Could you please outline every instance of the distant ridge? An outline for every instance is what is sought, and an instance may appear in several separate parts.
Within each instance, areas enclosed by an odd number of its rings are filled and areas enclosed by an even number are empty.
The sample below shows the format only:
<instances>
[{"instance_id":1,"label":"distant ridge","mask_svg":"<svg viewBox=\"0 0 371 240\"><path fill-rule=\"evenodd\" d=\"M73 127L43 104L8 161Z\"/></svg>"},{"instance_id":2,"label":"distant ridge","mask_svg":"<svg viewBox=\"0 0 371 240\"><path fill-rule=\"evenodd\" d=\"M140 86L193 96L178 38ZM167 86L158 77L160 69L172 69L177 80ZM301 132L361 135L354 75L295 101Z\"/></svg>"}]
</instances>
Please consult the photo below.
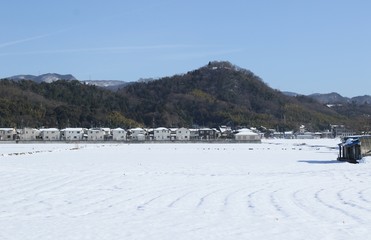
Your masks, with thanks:
<instances>
[{"instance_id":1,"label":"distant ridge","mask_svg":"<svg viewBox=\"0 0 371 240\"><path fill-rule=\"evenodd\" d=\"M83 80L85 81L80 81L83 82L85 84L92 85L103 88L113 91L117 91L117 90L133 83L134 82L127 82L119 80Z\"/></svg>"},{"instance_id":2,"label":"distant ridge","mask_svg":"<svg viewBox=\"0 0 371 240\"><path fill-rule=\"evenodd\" d=\"M350 99L346 97L344 97L337 93L333 92L332 93L324 94L315 93L307 96L313 99L314 99L323 104L344 104L350 102Z\"/></svg>"},{"instance_id":3,"label":"distant ridge","mask_svg":"<svg viewBox=\"0 0 371 240\"><path fill-rule=\"evenodd\" d=\"M32 75L19 75L8 77L7 79L18 81L23 80L29 80L34 81L39 83L44 82L49 83L60 80L66 80L68 81L77 80L73 75L69 74L61 75L63 74L51 73L47 73L38 76Z\"/></svg>"},{"instance_id":4,"label":"distant ridge","mask_svg":"<svg viewBox=\"0 0 371 240\"><path fill-rule=\"evenodd\" d=\"M311 94L306 96L322 104L347 104L351 103L353 104L360 105L367 104L367 105L371 104L371 95L357 96L351 98L345 97L335 92L331 92L333 93L324 93L326 94L317 93ZM281 92L287 96L301 96L301 94L296 93L292 92L284 91L283 92Z\"/></svg>"}]
</instances>

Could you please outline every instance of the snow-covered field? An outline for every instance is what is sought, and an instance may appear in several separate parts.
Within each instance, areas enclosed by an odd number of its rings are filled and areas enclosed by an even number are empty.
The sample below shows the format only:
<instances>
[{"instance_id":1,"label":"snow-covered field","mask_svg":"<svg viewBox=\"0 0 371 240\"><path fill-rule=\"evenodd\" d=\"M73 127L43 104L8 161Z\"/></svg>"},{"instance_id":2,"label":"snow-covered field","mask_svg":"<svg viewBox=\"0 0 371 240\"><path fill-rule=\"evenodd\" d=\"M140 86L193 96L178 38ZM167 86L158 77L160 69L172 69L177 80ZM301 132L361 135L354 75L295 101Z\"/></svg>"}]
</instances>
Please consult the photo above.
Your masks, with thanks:
<instances>
[{"instance_id":1,"label":"snow-covered field","mask_svg":"<svg viewBox=\"0 0 371 240\"><path fill-rule=\"evenodd\" d=\"M286 239L371 239L371 161L367 157L360 165L337 161L337 140L264 140L262 144L62 144L0 144L0 240L34 240L133 239L179 240L208 239Z\"/></svg>"}]
</instances>

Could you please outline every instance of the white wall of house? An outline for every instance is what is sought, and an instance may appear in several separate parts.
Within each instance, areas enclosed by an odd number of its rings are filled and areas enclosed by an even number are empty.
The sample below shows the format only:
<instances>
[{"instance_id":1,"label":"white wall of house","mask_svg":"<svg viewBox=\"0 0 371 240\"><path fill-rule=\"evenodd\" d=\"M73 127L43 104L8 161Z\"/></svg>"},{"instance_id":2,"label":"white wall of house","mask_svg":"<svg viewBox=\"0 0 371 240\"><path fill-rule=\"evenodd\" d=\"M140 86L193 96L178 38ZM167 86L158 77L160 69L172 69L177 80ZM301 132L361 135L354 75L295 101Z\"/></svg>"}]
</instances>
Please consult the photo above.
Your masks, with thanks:
<instances>
[{"instance_id":1,"label":"white wall of house","mask_svg":"<svg viewBox=\"0 0 371 240\"><path fill-rule=\"evenodd\" d=\"M112 134L114 142L115 141L125 141L127 137L127 133L124 129L120 128L115 128L117 129L112 129Z\"/></svg>"},{"instance_id":2,"label":"white wall of house","mask_svg":"<svg viewBox=\"0 0 371 240\"><path fill-rule=\"evenodd\" d=\"M261 139L260 135L254 132L249 129L240 129L238 133L235 134L235 140L240 141L260 141Z\"/></svg>"},{"instance_id":3,"label":"white wall of house","mask_svg":"<svg viewBox=\"0 0 371 240\"><path fill-rule=\"evenodd\" d=\"M306 132L303 134L299 134L295 137L298 139L313 139L315 138L315 134L311 132Z\"/></svg>"},{"instance_id":4,"label":"white wall of house","mask_svg":"<svg viewBox=\"0 0 371 240\"><path fill-rule=\"evenodd\" d=\"M134 128L129 130L131 134L131 140L138 141L143 141L145 140L146 132L143 128Z\"/></svg>"},{"instance_id":5,"label":"white wall of house","mask_svg":"<svg viewBox=\"0 0 371 240\"><path fill-rule=\"evenodd\" d=\"M53 141L60 140L60 130L55 128L50 128L46 129L40 129L40 135L41 139L45 140L46 141Z\"/></svg>"},{"instance_id":6,"label":"white wall of house","mask_svg":"<svg viewBox=\"0 0 371 240\"><path fill-rule=\"evenodd\" d=\"M67 128L62 130L61 129L62 140L70 141L74 141L83 140L84 133L84 129L82 128Z\"/></svg>"},{"instance_id":7,"label":"white wall of house","mask_svg":"<svg viewBox=\"0 0 371 240\"><path fill-rule=\"evenodd\" d=\"M32 140L37 140L40 134L40 130L32 128L24 128L20 131L19 138L21 140L29 141Z\"/></svg>"},{"instance_id":8,"label":"white wall of house","mask_svg":"<svg viewBox=\"0 0 371 240\"><path fill-rule=\"evenodd\" d=\"M112 138L112 132L110 128L102 128L103 132L104 130L105 136L105 140L111 140Z\"/></svg>"},{"instance_id":9,"label":"white wall of house","mask_svg":"<svg viewBox=\"0 0 371 240\"><path fill-rule=\"evenodd\" d=\"M169 141L170 139L171 133L170 129L162 127L154 129L154 140L159 141Z\"/></svg>"},{"instance_id":10,"label":"white wall of house","mask_svg":"<svg viewBox=\"0 0 371 240\"><path fill-rule=\"evenodd\" d=\"M176 130L176 140L183 141L189 141L190 139L190 130L186 128L180 128Z\"/></svg>"},{"instance_id":11,"label":"white wall of house","mask_svg":"<svg viewBox=\"0 0 371 240\"><path fill-rule=\"evenodd\" d=\"M16 129L14 128L0 128L0 140L5 141L14 140L16 133Z\"/></svg>"},{"instance_id":12,"label":"white wall of house","mask_svg":"<svg viewBox=\"0 0 371 240\"><path fill-rule=\"evenodd\" d=\"M87 140L92 141L102 141L104 140L105 132L103 129L97 128L92 128L87 131Z\"/></svg>"}]
</instances>

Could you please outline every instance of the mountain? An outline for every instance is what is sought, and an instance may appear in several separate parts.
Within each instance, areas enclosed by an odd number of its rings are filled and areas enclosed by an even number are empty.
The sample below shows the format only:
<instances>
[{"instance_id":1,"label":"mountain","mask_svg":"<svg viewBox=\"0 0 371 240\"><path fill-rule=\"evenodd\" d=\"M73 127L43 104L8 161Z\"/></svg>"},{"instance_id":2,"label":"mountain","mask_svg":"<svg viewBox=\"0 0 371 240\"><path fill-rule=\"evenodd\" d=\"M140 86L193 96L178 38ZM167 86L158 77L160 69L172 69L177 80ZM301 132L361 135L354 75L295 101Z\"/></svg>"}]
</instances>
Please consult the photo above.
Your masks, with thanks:
<instances>
[{"instance_id":1,"label":"mountain","mask_svg":"<svg viewBox=\"0 0 371 240\"><path fill-rule=\"evenodd\" d=\"M230 125L259 126L263 125L267 127L288 129L297 127L301 124L310 125L316 129L328 127L331 123L344 121L343 117L338 114L333 110L305 96L291 97L271 88L250 71L236 66L228 62L210 62L208 65L182 75L178 75L148 82L139 82L130 85L118 91L126 98L131 118L139 120L148 126L154 125L175 126L190 126L194 125L205 126ZM146 111L137 111L142 109Z\"/></svg>"},{"instance_id":2,"label":"mountain","mask_svg":"<svg viewBox=\"0 0 371 240\"><path fill-rule=\"evenodd\" d=\"M333 92L332 93L324 94L320 94L318 93L309 95L310 98L314 99L319 102L323 104L342 104L349 103L350 101L350 99L342 96L340 94Z\"/></svg>"},{"instance_id":3,"label":"mountain","mask_svg":"<svg viewBox=\"0 0 371 240\"><path fill-rule=\"evenodd\" d=\"M282 91L283 94L287 96L295 97L300 95L300 94L293 92L286 91Z\"/></svg>"},{"instance_id":4,"label":"mountain","mask_svg":"<svg viewBox=\"0 0 371 240\"><path fill-rule=\"evenodd\" d=\"M359 105L367 104L371 104L371 96L369 95L365 95L363 96L359 96L351 98L350 102L351 101L353 103L355 103Z\"/></svg>"},{"instance_id":5,"label":"mountain","mask_svg":"<svg viewBox=\"0 0 371 240\"><path fill-rule=\"evenodd\" d=\"M0 80L0 126L10 127L14 126L21 127L25 126L34 127L92 127L96 126L119 127L127 128L141 126L152 127L156 126L177 127L183 126L188 127L201 126L214 127L222 125L272 128L283 131L297 129L302 125L313 131L324 129L328 129L330 124L343 124L357 130L368 129L371 115L371 105L354 106L350 103L340 107L335 106L330 108L314 99L303 95L288 96L277 90L272 89L251 71L238 67L228 62L210 62L206 65L183 74L147 81L135 82L113 91L75 80L61 80L48 83L23 80Z\"/></svg>"},{"instance_id":6,"label":"mountain","mask_svg":"<svg viewBox=\"0 0 371 240\"><path fill-rule=\"evenodd\" d=\"M320 94L318 93L309 95L307 96L323 104L349 104L351 103L357 105L365 105L371 104L371 97L370 95L358 96L350 98L344 97L337 93L333 92L333 93L324 94Z\"/></svg>"},{"instance_id":7,"label":"mountain","mask_svg":"<svg viewBox=\"0 0 371 240\"><path fill-rule=\"evenodd\" d=\"M44 82L49 83L60 80L65 80L69 81L76 80L76 79L73 75L69 74L63 75L55 73L46 73L48 74L43 74L38 76L30 75L18 75L6 78L8 79L16 81L25 80L29 80L34 81L39 83Z\"/></svg>"},{"instance_id":8,"label":"mountain","mask_svg":"<svg viewBox=\"0 0 371 240\"><path fill-rule=\"evenodd\" d=\"M133 83L134 82L128 82L117 80L87 80L83 81L80 82L82 82L89 85L94 85L98 87L104 88L113 91L117 91L117 90Z\"/></svg>"}]
</instances>

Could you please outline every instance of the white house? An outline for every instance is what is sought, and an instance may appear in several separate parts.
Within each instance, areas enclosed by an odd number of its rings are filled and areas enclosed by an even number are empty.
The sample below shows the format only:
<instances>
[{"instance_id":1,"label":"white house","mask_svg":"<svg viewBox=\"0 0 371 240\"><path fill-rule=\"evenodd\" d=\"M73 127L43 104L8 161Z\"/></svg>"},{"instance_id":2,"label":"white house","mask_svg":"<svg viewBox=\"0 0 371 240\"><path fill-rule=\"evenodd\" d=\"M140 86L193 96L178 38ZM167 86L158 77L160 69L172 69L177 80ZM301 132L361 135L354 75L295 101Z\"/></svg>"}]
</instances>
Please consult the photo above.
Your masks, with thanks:
<instances>
[{"instance_id":1,"label":"white house","mask_svg":"<svg viewBox=\"0 0 371 240\"><path fill-rule=\"evenodd\" d=\"M284 134L284 138L287 139L294 139L295 137L294 132L292 131L285 131Z\"/></svg>"},{"instance_id":2,"label":"white house","mask_svg":"<svg viewBox=\"0 0 371 240\"><path fill-rule=\"evenodd\" d=\"M167 128L161 127L154 129L154 140L159 141L166 141L170 140L171 132L171 130Z\"/></svg>"},{"instance_id":3,"label":"white house","mask_svg":"<svg viewBox=\"0 0 371 240\"><path fill-rule=\"evenodd\" d=\"M87 140L92 141L103 141L105 137L105 131L101 128L92 128L87 131Z\"/></svg>"},{"instance_id":4,"label":"white house","mask_svg":"<svg viewBox=\"0 0 371 240\"><path fill-rule=\"evenodd\" d=\"M248 141L257 142L261 141L261 138L259 134L254 132L249 129L243 128L245 129L240 129L239 128L238 133L235 134L235 140L240 141Z\"/></svg>"},{"instance_id":5,"label":"white house","mask_svg":"<svg viewBox=\"0 0 371 240\"><path fill-rule=\"evenodd\" d=\"M124 129L120 128L115 128L117 129L112 129L112 139L115 141L125 141L127 138L127 133Z\"/></svg>"},{"instance_id":6,"label":"white house","mask_svg":"<svg viewBox=\"0 0 371 240\"><path fill-rule=\"evenodd\" d=\"M138 141L144 141L146 138L146 131L142 128L134 128L129 130L130 134L131 140Z\"/></svg>"},{"instance_id":7,"label":"white house","mask_svg":"<svg viewBox=\"0 0 371 240\"><path fill-rule=\"evenodd\" d=\"M298 139L315 139L315 134L311 132L306 132L302 134L299 134L295 137Z\"/></svg>"},{"instance_id":8,"label":"white house","mask_svg":"<svg viewBox=\"0 0 371 240\"><path fill-rule=\"evenodd\" d=\"M82 128L67 128L62 130L61 131L61 139L67 141L76 141L83 140L84 136L84 129Z\"/></svg>"},{"instance_id":9,"label":"white house","mask_svg":"<svg viewBox=\"0 0 371 240\"><path fill-rule=\"evenodd\" d=\"M190 130L186 128L178 128L176 131L176 140L183 141L189 141L190 139Z\"/></svg>"},{"instance_id":10,"label":"white house","mask_svg":"<svg viewBox=\"0 0 371 240\"><path fill-rule=\"evenodd\" d=\"M178 128L172 128L168 129L170 130L170 140L172 140L172 141L177 139L177 132Z\"/></svg>"},{"instance_id":11,"label":"white house","mask_svg":"<svg viewBox=\"0 0 371 240\"><path fill-rule=\"evenodd\" d=\"M53 141L60 140L60 130L55 128L48 128L46 129L40 129L40 136L42 140L49 141Z\"/></svg>"},{"instance_id":12,"label":"white house","mask_svg":"<svg viewBox=\"0 0 371 240\"><path fill-rule=\"evenodd\" d=\"M0 128L0 140L4 141L15 140L16 133L16 129L14 128Z\"/></svg>"},{"instance_id":13,"label":"white house","mask_svg":"<svg viewBox=\"0 0 371 240\"><path fill-rule=\"evenodd\" d=\"M110 128L102 128L102 129L104 132L105 133L104 138L106 140L112 140L112 133Z\"/></svg>"},{"instance_id":14,"label":"white house","mask_svg":"<svg viewBox=\"0 0 371 240\"><path fill-rule=\"evenodd\" d=\"M24 128L20 131L19 135L19 139L21 140L25 140L28 141L37 140L40 134L40 130L32 128Z\"/></svg>"},{"instance_id":15,"label":"white house","mask_svg":"<svg viewBox=\"0 0 371 240\"><path fill-rule=\"evenodd\" d=\"M304 134L306 131L305 125L301 125L299 128L299 134Z\"/></svg>"}]
</instances>

